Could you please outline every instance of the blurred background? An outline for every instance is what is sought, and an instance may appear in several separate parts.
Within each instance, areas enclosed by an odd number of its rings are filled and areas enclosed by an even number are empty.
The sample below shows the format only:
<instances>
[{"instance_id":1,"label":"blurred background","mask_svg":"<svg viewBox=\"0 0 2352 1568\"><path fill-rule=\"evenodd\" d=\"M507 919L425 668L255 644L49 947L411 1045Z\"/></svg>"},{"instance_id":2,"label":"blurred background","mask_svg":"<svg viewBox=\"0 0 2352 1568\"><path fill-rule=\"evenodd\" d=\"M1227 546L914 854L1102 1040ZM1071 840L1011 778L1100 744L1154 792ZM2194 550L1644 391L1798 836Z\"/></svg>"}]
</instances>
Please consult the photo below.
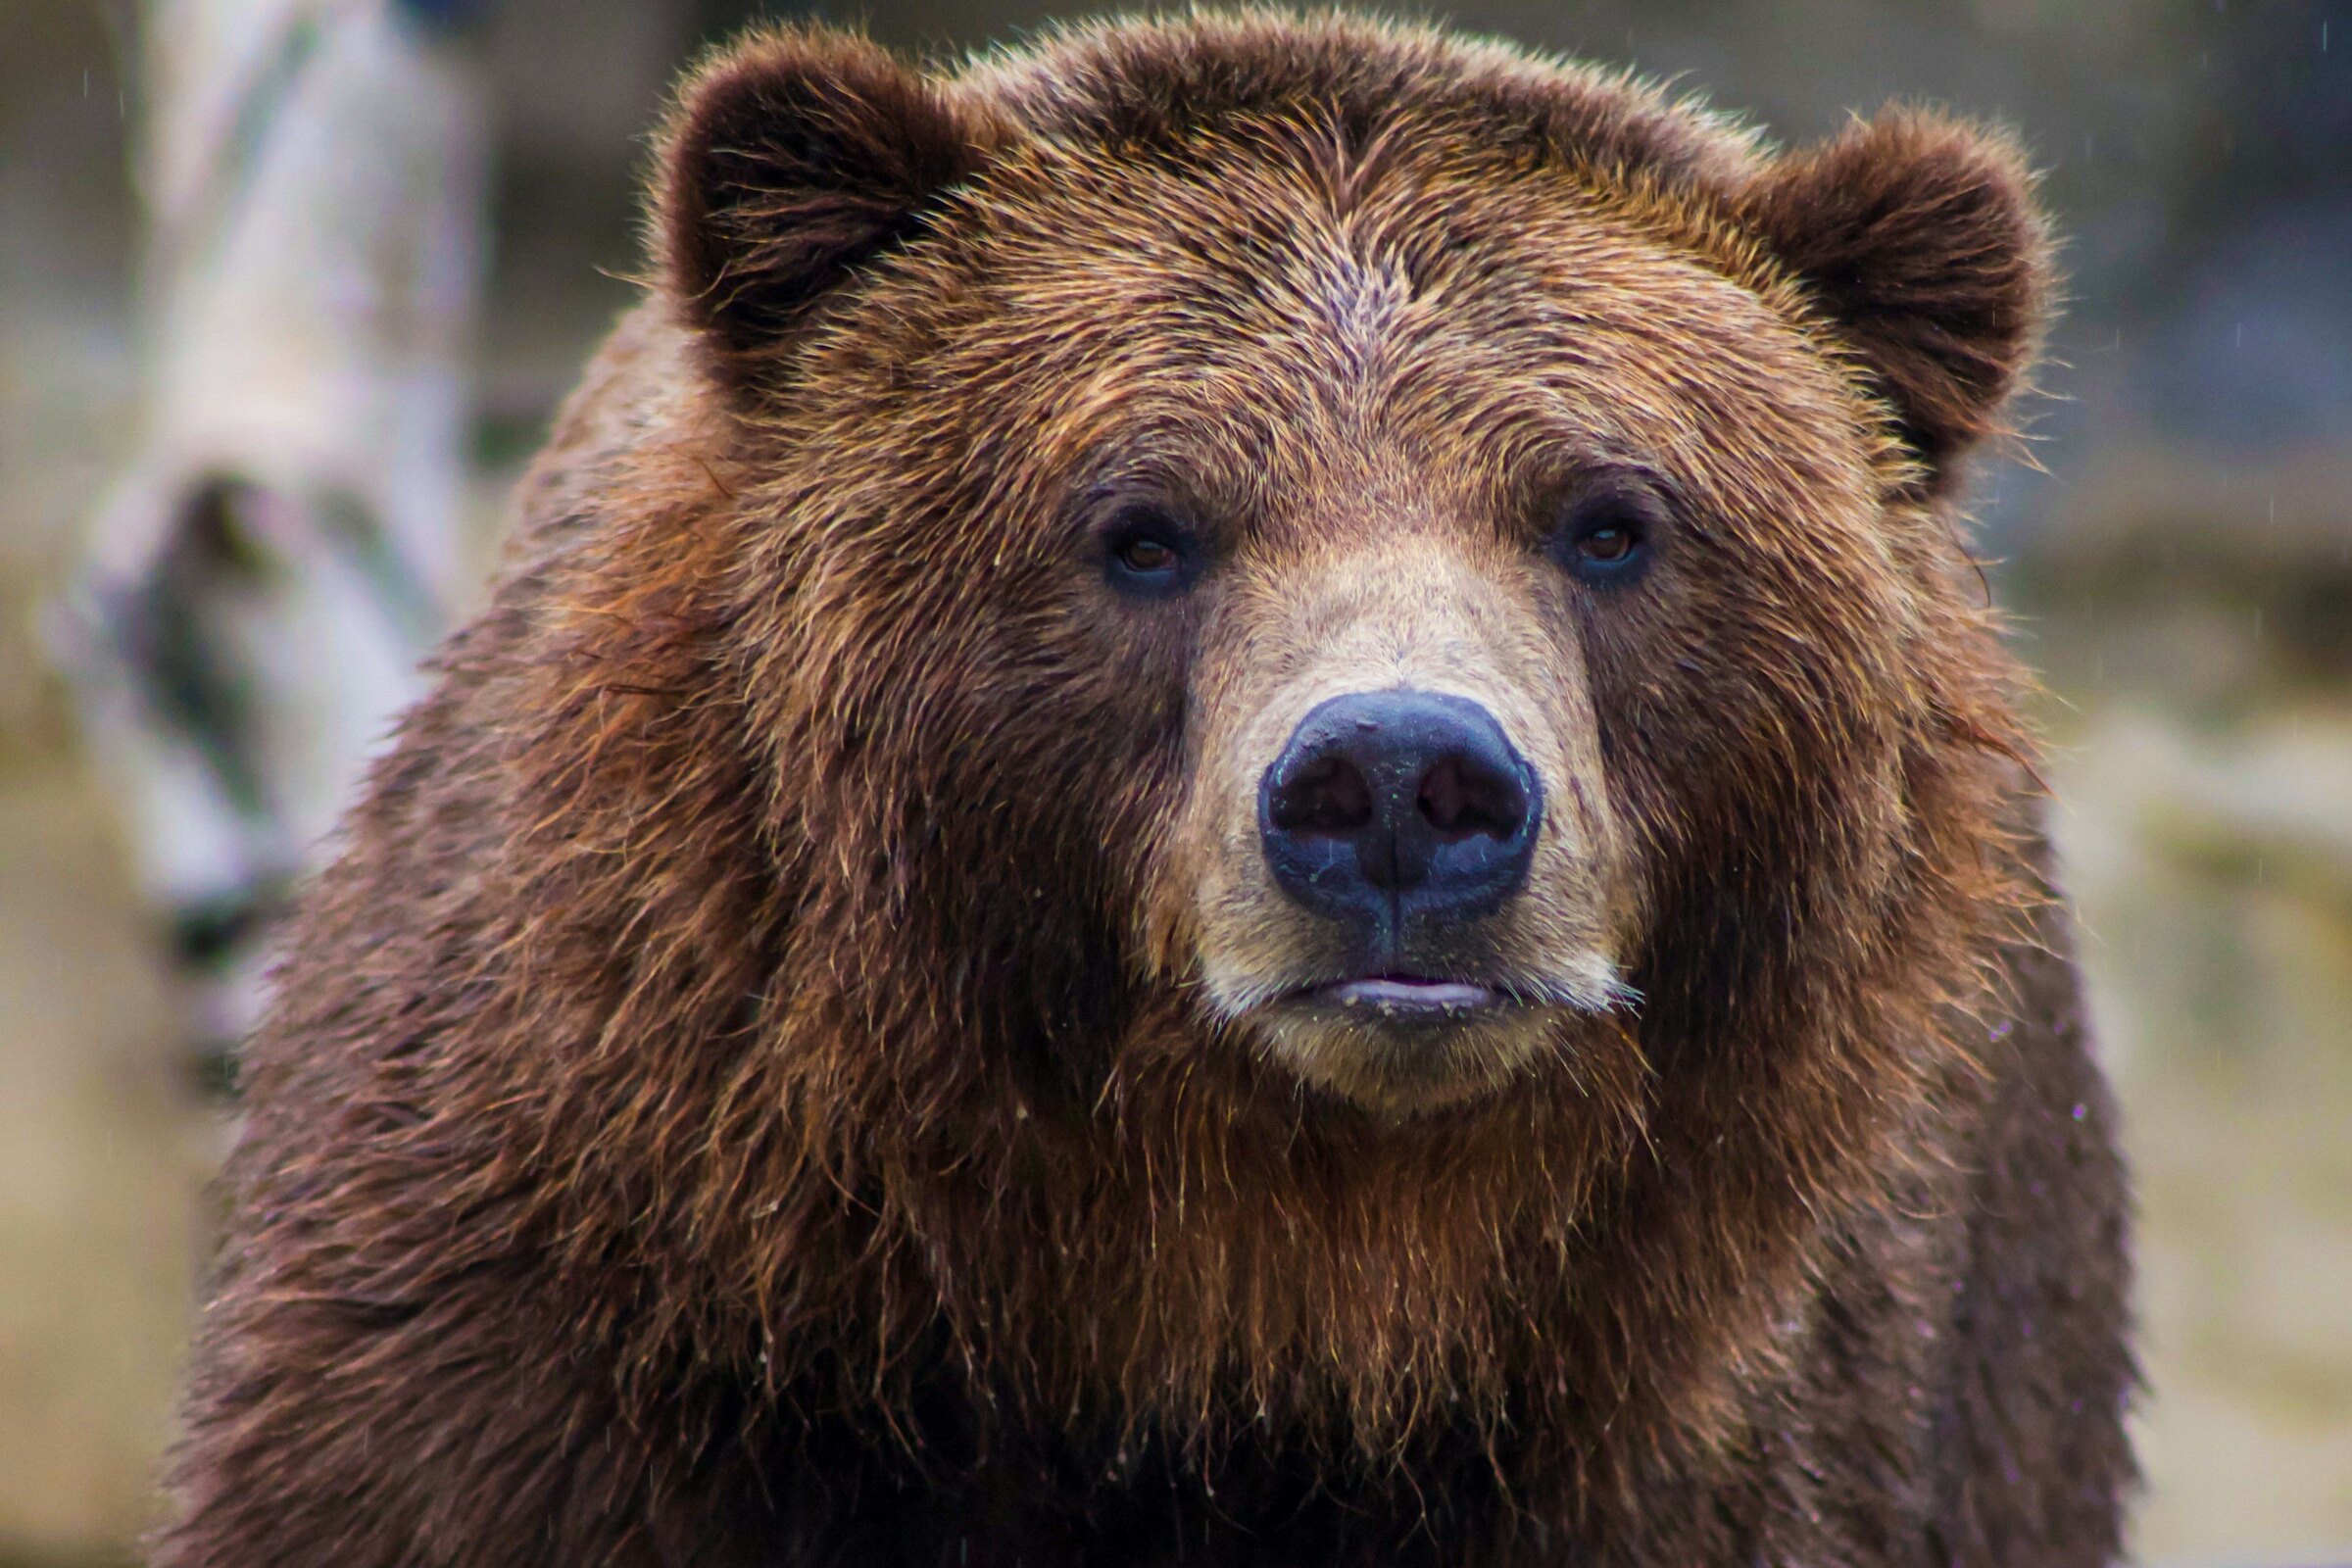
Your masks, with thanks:
<instances>
[{"instance_id":1,"label":"blurred background","mask_svg":"<svg viewBox=\"0 0 2352 1568\"><path fill-rule=\"evenodd\" d=\"M252 1010L255 938L410 681L413 653L473 601L496 547L502 498L629 286L645 138L680 62L752 12L718 0L0 0L0 1566L122 1562L144 1524L210 1223L204 1187L234 1118L223 1046ZM1982 476L1980 536L2023 652L2045 674L2051 782L2141 1199L2141 1560L2159 1564L2352 1562L2352 0L1487 0L1448 13L1459 24L1666 75L1800 141L1893 97L1936 100L2023 129L2063 225L2072 301L2032 413L2034 460ZM853 18L894 44L943 52L1008 37L1055 13L1010 0L875 0Z\"/></svg>"}]
</instances>

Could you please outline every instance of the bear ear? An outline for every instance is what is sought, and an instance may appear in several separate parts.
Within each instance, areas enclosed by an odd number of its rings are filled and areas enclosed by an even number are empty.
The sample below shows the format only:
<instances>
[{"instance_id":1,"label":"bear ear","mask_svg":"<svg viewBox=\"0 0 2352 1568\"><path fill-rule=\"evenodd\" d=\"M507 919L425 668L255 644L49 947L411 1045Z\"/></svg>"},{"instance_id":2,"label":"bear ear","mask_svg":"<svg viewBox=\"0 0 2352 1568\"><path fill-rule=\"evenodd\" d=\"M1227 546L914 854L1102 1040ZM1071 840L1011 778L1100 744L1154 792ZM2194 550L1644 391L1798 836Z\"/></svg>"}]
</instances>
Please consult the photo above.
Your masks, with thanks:
<instances>
[{"instance_id":1,"label":"bear ear","mask_svg":"<svg viewBox=\"0 0 2352 1568\"><path fill-rule=\"evenodd\" d=\"M1774 253L1799 277L1870 369L1898 416L1902 436L1928 465L1932 484L1941 484L1954 461L1984 436L2002 430L2001 406L2036 352L2050 286L2049 239L2034 196L2034 178L2015 143L1999 132L1920 111L1891 110L1822 144L1769 164L1745 196L1746 220Z\"/></svg>"},{"instance_id":2,"label":"bear ear","mask_svg":"<svg viewBox=\"0 0 2352 1568\"><path fill-rule=\"evenodd\" d=\"M688 323L703 335L721 380L751 387L811 307L861 263L919 234L938 196L981 167L985 143L978 118L935 82L871 41L836 30L808 28L764 32L722 51L689 79L662 144L656 232L664 283Z\"/></svg>"}]
</instances>

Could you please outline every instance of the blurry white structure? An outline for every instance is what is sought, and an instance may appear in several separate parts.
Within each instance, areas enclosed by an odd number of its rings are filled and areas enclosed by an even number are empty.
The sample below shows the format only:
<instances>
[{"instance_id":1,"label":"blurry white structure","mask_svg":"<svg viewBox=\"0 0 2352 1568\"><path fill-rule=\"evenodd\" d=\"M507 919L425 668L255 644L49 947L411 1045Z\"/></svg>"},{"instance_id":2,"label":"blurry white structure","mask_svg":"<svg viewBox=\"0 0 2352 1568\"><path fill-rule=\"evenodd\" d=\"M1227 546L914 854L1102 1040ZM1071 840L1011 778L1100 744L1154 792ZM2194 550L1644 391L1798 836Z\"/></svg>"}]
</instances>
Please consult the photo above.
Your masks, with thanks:
<instances>
[{"instance_id":1,"label":"blurry white structure","mask_svg":"<svg viewBox=\"0 0 2352 1568\"><path fill-rule=\"evenodd\" d=\"M94 752L122 808L143 886L174 922L198 979L194 1034L217 1046L244 1033L257 998L254 929L336 817L364 760L416 688L415 668L450 603L461 562L460 522L470 428L466 377L484 249L487 134L475 73L439 22L454 7L417 0L152 0L144 7L141 192L147 208L144 421L136 461L95 517L85 568L55 625Z\"/></svg>"}]
</instances>

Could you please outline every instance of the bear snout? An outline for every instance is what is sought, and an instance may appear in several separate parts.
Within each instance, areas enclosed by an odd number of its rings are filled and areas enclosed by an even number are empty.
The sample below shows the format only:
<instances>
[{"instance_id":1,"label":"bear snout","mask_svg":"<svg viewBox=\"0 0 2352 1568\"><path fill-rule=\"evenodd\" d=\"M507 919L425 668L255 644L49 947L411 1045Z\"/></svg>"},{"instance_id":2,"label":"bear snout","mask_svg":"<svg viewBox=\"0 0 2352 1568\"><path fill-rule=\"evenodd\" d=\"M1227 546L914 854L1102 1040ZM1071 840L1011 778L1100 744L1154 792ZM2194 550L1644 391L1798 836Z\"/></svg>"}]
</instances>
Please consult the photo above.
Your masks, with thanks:
<instances>
[{"instance_id":1,"label":"bear snout","mask_svg":"<svg viewBox=\"0 0 2352 1568\"><path fill-rule=\"evenodd\" d=\"M1536 773L1490 710L1466 696L1394 688L1330 697L1308 712L1263 775L1257 820L1264 856L1276 883L1292 901L1344 929L1348 951L1361 956L1369 972L1410 967L1410 953L1446 924L1492 913L1525 883L1543 820L1543 795Z\"/></svg>"}]
</instances>

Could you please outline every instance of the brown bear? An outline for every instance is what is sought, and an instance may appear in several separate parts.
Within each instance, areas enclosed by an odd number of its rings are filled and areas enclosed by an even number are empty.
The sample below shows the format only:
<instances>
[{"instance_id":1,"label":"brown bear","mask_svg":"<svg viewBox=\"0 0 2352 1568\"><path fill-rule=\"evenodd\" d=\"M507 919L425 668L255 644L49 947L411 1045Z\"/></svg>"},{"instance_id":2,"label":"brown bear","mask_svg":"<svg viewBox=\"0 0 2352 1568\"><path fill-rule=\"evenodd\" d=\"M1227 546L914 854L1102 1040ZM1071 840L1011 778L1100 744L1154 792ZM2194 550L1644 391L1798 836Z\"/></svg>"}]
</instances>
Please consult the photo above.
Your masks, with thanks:
<instances>
[{"instance_id":1,"label":"brown bear","mask_svg":"<svg viewBox=\"0 0 2352 1568\"><path fill-rule=\"evenodd\" d=\"M2110 1561L2128 1484L2125 1191L2042 839L2017 672L1958 530L1956 479L2031 359L2047 297L2047 243L2017 150L1995 133L1899 109L1792 155L1634 80L1404 25L1256 13L1090 26L935 74L836 31L766 31L696 72L662 144L649 295L606 347L529 481L495 602L454 641L293 926L272 1016L252 1046L227 1244L201 1335L157 1561L172 1568L868 1564L2071 1565Z\"/></svg>"}]
</instances>

